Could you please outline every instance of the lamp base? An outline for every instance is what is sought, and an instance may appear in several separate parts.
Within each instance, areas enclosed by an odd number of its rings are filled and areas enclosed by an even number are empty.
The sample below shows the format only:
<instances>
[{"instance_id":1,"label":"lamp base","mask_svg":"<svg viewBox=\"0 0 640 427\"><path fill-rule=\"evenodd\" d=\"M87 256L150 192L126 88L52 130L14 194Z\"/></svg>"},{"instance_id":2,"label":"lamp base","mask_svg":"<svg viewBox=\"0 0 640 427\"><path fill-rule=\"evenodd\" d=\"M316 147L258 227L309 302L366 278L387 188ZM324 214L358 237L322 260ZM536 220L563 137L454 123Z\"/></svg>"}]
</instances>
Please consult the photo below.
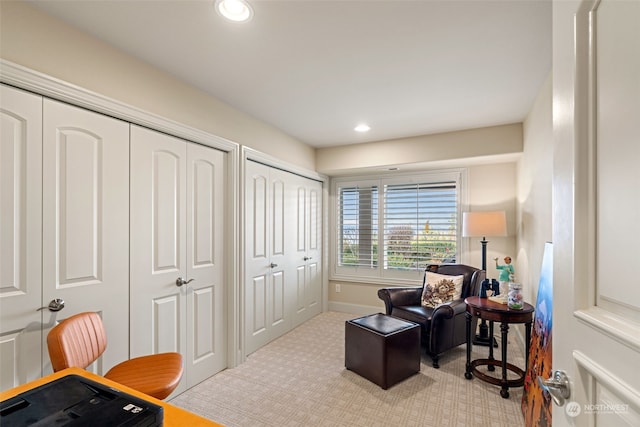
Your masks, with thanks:
<instances>
[{"instance_id":1,"label":"lamp base","mask_svg":"<svg viewBox=\"0 0 640 427\"><path fill-rule=\"evenodd\" d=\"M483 318L479 327L479 334L475 335L473 341L473 345L489 346L493 344L493 347L498 347L497 340L493 336L489 337L488 327L485 320Z\"/></svg>"},{"instance_id":2,"label":"lamp base","mask_svg":"<svg viewBox=\"0 0 640 427\"><path fill-rule=\"evenodd\" d=\"M478 334L474 337L473 341L473 345L488 346L490 346L491 341L493 341L493 347L498 347L498 345L497 341L494 337L488 338L490 337L483 337Z\"/></svg>"}]
</instances>

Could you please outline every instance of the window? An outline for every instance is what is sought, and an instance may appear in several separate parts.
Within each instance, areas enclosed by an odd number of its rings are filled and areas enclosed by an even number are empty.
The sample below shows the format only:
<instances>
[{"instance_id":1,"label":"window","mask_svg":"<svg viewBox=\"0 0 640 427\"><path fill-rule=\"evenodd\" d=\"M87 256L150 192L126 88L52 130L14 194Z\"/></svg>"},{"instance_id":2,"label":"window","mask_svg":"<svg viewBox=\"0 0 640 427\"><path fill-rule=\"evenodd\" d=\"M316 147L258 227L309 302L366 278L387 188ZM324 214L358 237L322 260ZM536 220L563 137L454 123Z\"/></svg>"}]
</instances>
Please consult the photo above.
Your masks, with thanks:
<instances>
[{"instance_id":1,"label":"window","mask_svg":"<svg viewBox=\"0 0 640 427\"><path fill-rule=\"evenodd\" d=\"M432 263L455 262L459 252L459 227L462 171L373 179L339 179L334 182L335 206L333 214L336 227L333 263L333 277L344 277L350 280L361 278L371 281L376 278L385 279L389 278L415 280L422 276L425 266Z\"/></svg>"}]
</instances>

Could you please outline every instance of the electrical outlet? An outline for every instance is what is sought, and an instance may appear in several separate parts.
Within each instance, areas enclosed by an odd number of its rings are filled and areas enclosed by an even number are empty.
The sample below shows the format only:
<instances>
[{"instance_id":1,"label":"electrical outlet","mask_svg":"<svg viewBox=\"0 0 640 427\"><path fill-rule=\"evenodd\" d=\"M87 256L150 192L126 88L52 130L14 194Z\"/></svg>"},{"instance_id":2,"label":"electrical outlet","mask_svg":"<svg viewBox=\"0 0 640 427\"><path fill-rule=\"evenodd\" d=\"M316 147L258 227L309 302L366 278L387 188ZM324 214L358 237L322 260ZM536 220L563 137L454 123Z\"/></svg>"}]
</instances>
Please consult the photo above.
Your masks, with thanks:
<instances>
[{"instance_id":1,"label":"electrical outlet","mask_svg":"<svg viewBox=\"0 0 640 427\"><path fill-rule=\"evenodd\" d=\"M336 284L335 287L335 291L336 293L340 293L341 291L341 284Z\"/></svg>"}]
</instances>

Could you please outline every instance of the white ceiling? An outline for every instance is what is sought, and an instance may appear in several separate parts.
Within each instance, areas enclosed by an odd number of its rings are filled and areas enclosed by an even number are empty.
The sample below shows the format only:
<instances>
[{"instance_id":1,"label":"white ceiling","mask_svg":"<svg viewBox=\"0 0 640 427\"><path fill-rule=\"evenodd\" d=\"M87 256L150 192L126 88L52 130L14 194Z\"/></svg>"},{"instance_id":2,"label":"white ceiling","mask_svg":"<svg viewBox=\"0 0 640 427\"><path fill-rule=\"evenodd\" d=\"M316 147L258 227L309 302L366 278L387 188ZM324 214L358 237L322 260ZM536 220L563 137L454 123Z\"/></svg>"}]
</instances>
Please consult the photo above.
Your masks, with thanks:
<instances>
[{"instance_id":1,"label":"white ceiling","mask_svg":"<svg viewBox=\"0 0 640 427\"><path fill-rule=\"evenodd\" d=\"M157 0L77 1L47 0L30 2L43 10L153 65L304 142L317 147L348 144L519 122L524 119L551 68L551 0L545 0L444 0L371 0L367 1L295 0L249 0L254 10L253 20L241 24L224 21L214 10L213 1ZM366 122L373 128L365 135L352 131L358 122Z\"/></svg>"}]
</instances>

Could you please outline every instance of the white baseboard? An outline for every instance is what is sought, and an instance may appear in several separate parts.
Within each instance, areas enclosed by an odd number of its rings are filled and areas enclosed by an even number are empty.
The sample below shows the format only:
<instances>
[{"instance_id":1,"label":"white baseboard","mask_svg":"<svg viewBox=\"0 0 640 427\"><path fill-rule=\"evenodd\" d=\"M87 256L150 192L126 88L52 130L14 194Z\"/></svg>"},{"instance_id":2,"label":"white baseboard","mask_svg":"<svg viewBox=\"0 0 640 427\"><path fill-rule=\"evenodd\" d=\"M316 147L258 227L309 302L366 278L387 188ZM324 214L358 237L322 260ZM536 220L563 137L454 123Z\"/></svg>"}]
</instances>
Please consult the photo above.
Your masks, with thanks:
<instances>
[{"instance_id":1,"label":"white baseboard","mask_svg":"<svg viewBox=\"0 0 640 427\"><path fill-rule=\"evenodd\" d=\"M378 313L385 313L384 307L371 306L329 301L328 304L328 310L331 311L350 313L356 315L366 315Z\"/></svg>"}]
</instances>

